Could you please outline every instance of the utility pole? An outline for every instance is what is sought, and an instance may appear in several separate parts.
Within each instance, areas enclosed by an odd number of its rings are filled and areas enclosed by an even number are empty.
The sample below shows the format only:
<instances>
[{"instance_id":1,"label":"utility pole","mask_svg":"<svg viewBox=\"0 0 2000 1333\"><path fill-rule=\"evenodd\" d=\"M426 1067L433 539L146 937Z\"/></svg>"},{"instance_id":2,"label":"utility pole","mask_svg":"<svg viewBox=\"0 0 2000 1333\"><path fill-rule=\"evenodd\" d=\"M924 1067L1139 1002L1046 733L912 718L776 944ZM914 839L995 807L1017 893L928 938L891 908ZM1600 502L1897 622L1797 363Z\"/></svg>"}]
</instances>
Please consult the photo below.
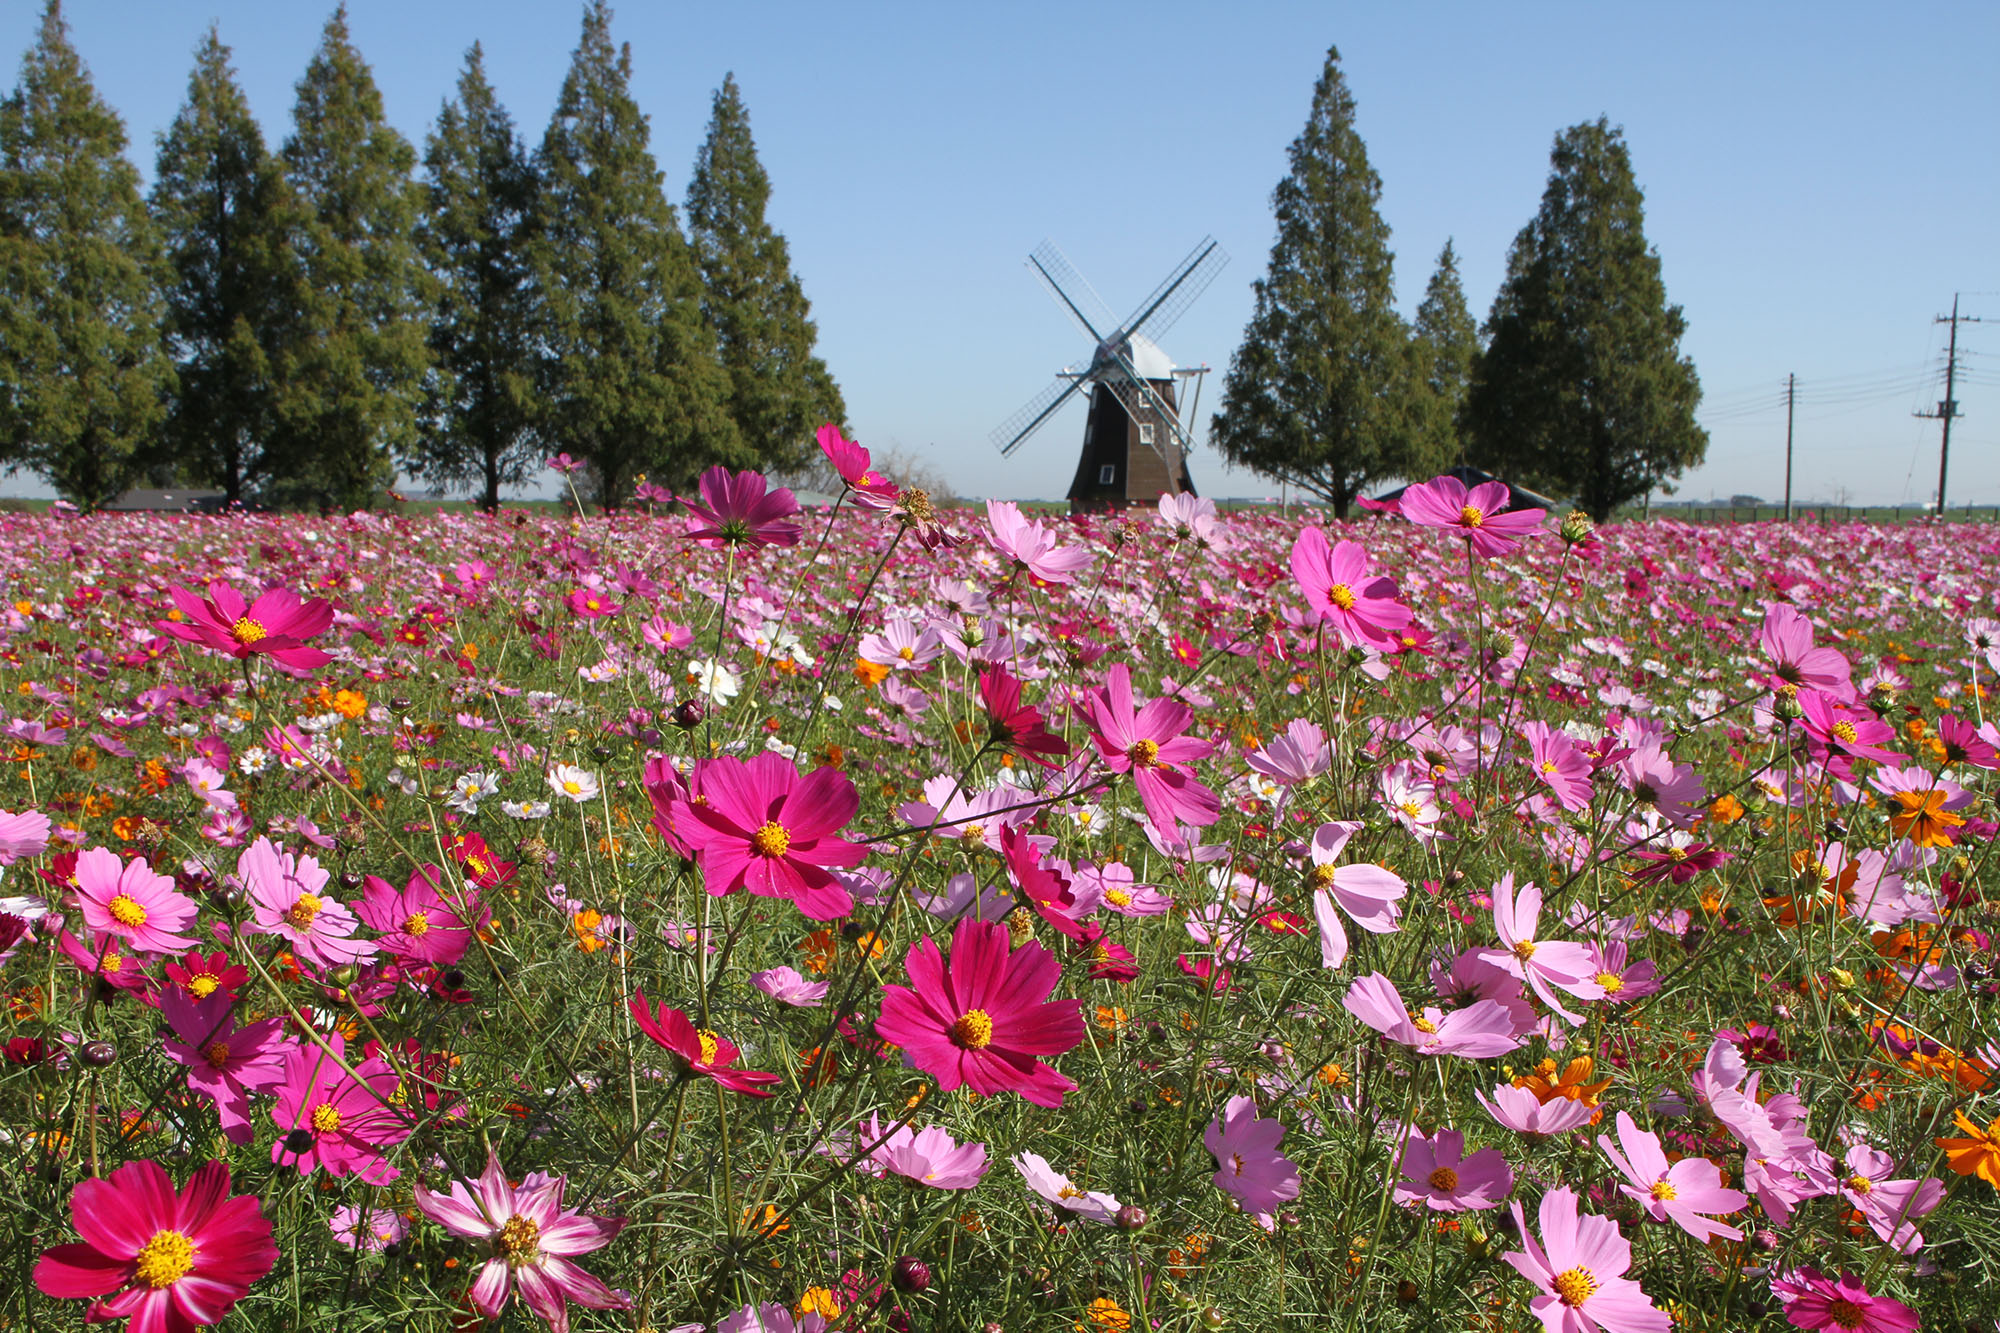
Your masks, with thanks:
<instances>
[{"instance_id":1,"label":"utility pole","mask_svg":"<svg viewBox=\"0 0 2000 1333\"><path fill-rule=\"evenodd\" d=\"M1935 411L1914 413L1917 417L1941 419L1942 425L1940 465L1936 504L1936 515L1941 519L1944 515L1951 421L1960 414L1954 394L1956 365L1956 334L1959 323L1986 322L1976 317L1962 316L1958 313L1959 295L1955 293L1951 315L1935 317L1934 323L1949 323L1949 329L1945 395Z\"/></svg>"},{"instance_id":2,"label":"utility pole","mask_svg":"<svg viewBox=\"0 0 2000 1333\"><path fill-rule=\"evenodd\" d=\"M1783 519L1787 524L1792 520L1793 434L1795 395L1795 374L1788 374L1786 395L1787 413L1785 479Z\"/></svg>"}]
</instances>

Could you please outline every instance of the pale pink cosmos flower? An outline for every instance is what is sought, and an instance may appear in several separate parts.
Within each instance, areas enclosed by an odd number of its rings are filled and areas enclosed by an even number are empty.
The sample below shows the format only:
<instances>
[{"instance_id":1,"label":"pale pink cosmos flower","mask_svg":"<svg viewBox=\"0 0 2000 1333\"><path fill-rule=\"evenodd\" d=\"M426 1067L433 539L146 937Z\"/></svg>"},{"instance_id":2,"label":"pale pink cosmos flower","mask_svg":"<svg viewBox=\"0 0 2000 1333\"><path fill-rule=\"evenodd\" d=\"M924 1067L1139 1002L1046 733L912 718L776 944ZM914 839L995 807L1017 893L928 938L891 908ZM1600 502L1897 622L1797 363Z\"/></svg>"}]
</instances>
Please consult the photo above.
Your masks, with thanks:
<instances>
[{"instance_id":1,"label":"pale pink cosmos flower","mask_svg":"<svg viewBox=\"0 0 2000 1333\"><path fill-rule=\"evenodd\" d=\"M1218 526L1217 510L1214 500L1182 492L1177 494L1162 494L1159 499L1156 522L1176 541L1192 541L1203 546L1214 544Z\"/></svg>"},{"instance_id":2,"label":"pale pink cosmos flower","mask_svg":"<svg viewBox=\"0 0 2000 1333\"><path fill-rule=\"evenodd\" d=\"M898 671L919 672L929 667L945 651L939 630L909 617L888 621L882 630L863 635L856 653L862 660Z\"/></svg>"},{"instance_id":3,"label":"pale pink cosmos flower","mask_svg":"<svg viewBox=\"0 0 2000 1333\"><path fill-rule=\"evenodd\" d=\"M359 922L348 908L324 893L330 875L312 856L297 856L281 850L267 838L260 837L240 855L235 873L248 892L254 921L245 932L277 934L289 943L296 958L322 968L336 968L373 956L378 950L374 943L353 938Z\"/></svg>"},{"instance_id":4,"label":"pale pink cosmos flower","mask_svg":"<svg viewBox=\"0 0 2000 1333\"><path fill-rule=\"evenodd\" d=\"M490 1256L477 1273L469 1293L470 1304L486 1319L497 1319L517 1289L522 1301L557 1333L567 1333L570 1301L592 1309L628 1309L630 1296L610 1288L571 1261L610 1244L627 1219L588 1215L562 1207L565 1178L532 1173L518 1187L509 1183L495 1155L489 1152L488 1165L476 1181L453 1180L447 1194L436 1194L418 1183L414 1195L418 1209L452 1233L490 1245Z\"/></svg>"},{"instance_id":5,"label":"pale pink cosmos flower","mask_svg":"<svg viewBox=\"0 0 2000 1333\"><path fill-rule=\"evenodd\" d=\"M1459 1130L1443 1129L1430 1139L1414 1132L1405 1144L1395 1199L1408 1207L1420 1204L1433 1211L1452 1212L1495 1208L1513 1187L1514 1175L1498 1148L1481 1149L1468 1157L1464 1154L1464 1135Z\"/></svg>"},{"instance_id":6,"label":"pale pink cosmos flower","mask_svg":"<svg viewBox=\"0 0 2000 1333\"><path fill-rule=\"evenodd\" d=\"M1490 1100L1485 1094L1475 1089L1474 1096L1497 1124L1518 1133L1545 1136L1567 1132L1589 1122L1596 1113L1596 1109L1579 1101L1559 1097L1544 1103L1529 1089L1504 1084L1496 1087Z\"/></svg>"},{"instance_id":7,"label":"pale pink cosmos flower","mask_svg":"<svg viewBox=\"0 0 2000 1333\"><path fill-rule=\"evenodd\" d=\"M1158 829L1171 830L1177 821L1201 827L1213 824L1220 814L1220 797L1193 777L1193 764L1213 752L1213 744L1185 735L1194 718L1193 710L1186 703L1162 697L1136 704L1127 666L1121 662L1108 672L1105 687L1086 696L1084 707L1098 751L1113 772L1130 774L1150 822Z\"/></svg>"},{"instance_id":8,"label":"pale pink cosmos flower","mask_svg":"<svg viewBox=\"0 0 2000 1333\"><path fill-rule=\"evenodd\" d=\"M1878 1237L1906 1256L1920 1252L1926 1241L1914 1224L1936 1209L1944 1198L1944 1185L1938 1178L1893 1179L1897 1159L1887 1153L1865 1144L1855 1144L1845 1154L1846 1173L1839 1180L1840 1191L1852 1206L1860 1211Z\"/></svg>"},{"instance_id":9,"label":"pale pink cosmos flower","mask_svg":"<svg viewBox=\"0 0 2000 1333\"><path fill-rule=\"evenodd\" d=\"M1535 933L1543 900L1541 890L1530 882L1516 893L1512 872L1505 873L1493 889L1495 927L1503 948L1482 951L1481 958L1524 980L1544 1003L1574 1026L1582 1021L1580 1016L1565 1009L1554 993L1556 987L1587 1001L1605 998L1604 986L1595 979L1596 967L1584 946L1575 942L1537 940Z\"/></svg>"},{"instance_id":10,"label":"pale pink cosmos flower","mask_svg":"<svg viewBox=\"0 0 2000 1333\"><path fill-rule=\"evenodd\" d=\"M1005 556L1017 563L1033 577L1049 584L1066 584L1095 558L1089 550L1080 546L1058 546L1056 537L1039 523L1025 518L1015 503L989 499L987 510L994 546Z\"/></svg>"},{"instance_id":11,"label":"pale pink cosmos flower","mask_svg":"<svg viewBox=\"0 0 2000 1333\"><path fill-rule=\"evenodd\" d=\"M1708 804L1706 790L1691 766L1678 764L1657 745L1648 744L1637 747L1618 761L1615 769L1639 806L1653 810L1666 822L1680 829L1690 828Z\"/></svg>"},{"instance_id":12,"label":"pale pink cosmos flower","mask_svg":"<svg viewBox=\"0 0 2000 1333\"><path fill-rule=\"evenodd\" d=\"M1370 646L1386 649L1396 646L1398 632L1413 621L1411 611L1399 601L1395 580L1368 574L1368 558L1359 544L1345 539L1330 546L1322 529L1309 525L1295 541L1289 564L1311 608L1345 646Z\"/></svg>"},{"instance_id":13,"label":"pale pink cosmos flower","mask_svg":"<svg viewBox=\"0 0 2000 1333\"><path fill-rule=\"evenodd\" d=\"M1051 1204L1087 1220L1105 1225L1113 1225L1122 1203L1110 1193L1078 1189L1066 1175L1055 1171L1045 1159L1033 1152L1024 1152L1011 1159L1032 1191Z\"/></svg>"},{"instance_id":14,"label":"pale pink cosmos flower","mask_svg":"<svg viewBox=\"0 0 2000 1333\"><path fill-rule=\"evenodd\" d=\"M1486 1058L1517 1049L1520 1044L1508 1009L1494 1000L1480 1000L1448 1014L1435 1007L1425 1007L1421 1014L1413 1015L1388 977L1378 972L1358 978L1343 999L1343 1006L1358 1019L1390 1039L1424 1055L1455 1055L1467 1058Z\"/></svg>"},{"instance_id":15,"label":"pale pink cosmos flower","mask_svg":"<svg viewBox=\"0 0 2000 1333\"><path fill-rule=\"evenodd\" d=\"M1414 523L1455 533L1468 541L1475 556L1486 560L1517 548L1521 538L1539 529L1547 511L1537 508L1522 508L1502 513L1513 497L1506 484L1496 481L1483 482L1468 490L1463 481L1448 474L1405 488L1400 498L1400 513Z\"/></svg>"},{"instance_id":16,"label":"pale pink cosmos flower","mask_svg":"<svg viewBox=\"0 0 2000 1333\"><path fill-rule=\"evenodd\" d=\"M1426 780L1415 763L1406 761L1388 766L1380 775L1378 802L1393 820L1426 845L1433 843L1442 833L1438 826L1443 816L1436 787Z\"/></svg>"},{"instance_id":17,"label":"pale pink cosmos flower","mask_svg":"<svg viewBox=\"0 0 2000 1333\"><path fill-rule=\"evenodd\" d=\"M1351 836L1364 826L1360 822L1338 821L1323 824L1316 830L1309 849L1311 868L1309 874L1315 920L1319 930L1323 966L1334 969L1344 963L1348 950L1348 939L1341 920L1342 911L1365 931L1381 934L1396 932L1399 910L1396 904L1408 892L1404 881L1393 872L1374 864L1337 865L1338 857Z\"/></svg>"},{"instance_id":18,"label":"pale pink cosmos flower","mask_svg":"<svg viewBox=\"0 0 2000 1333\"><path fill-rule=\"evenodd\" d=\"M1715 1237L1740 1241L1743 1232L1704 1214L1731 1214L1747 1206L1748 1198L1742 1192L1725 1186L1719 1168L1705 1158L1691 1156L1670 1164L1657 1136L1639 1128L1628 1113L1620 1112L1616 1120L1617 1142L1609 1135L1599 1135L1598 1145L1627 1179L1618 1188L1640 1204L1654 1221L1670 1220L1701 1243Z\"/></svg>"},{"instance_id":19,"label":"pale pink cosmos flower","mask_svg":"<svg viewBox=\"0 0 2000 1333\"><path fill-rule=\"evenodd\" d=\"M1672 1319L1652 1304L1638 1283L1624 1276L1631 1265L1630 1248L1611 1219L1577 1214L1577 1194L1565 1187L1546 1193L1539 1207L1540 1244L1529 1230L1520 1202L1511 1206L1524 1249L1501 1256L1519 1273L1542 1290L1529 1305L1548 1333L1671 1333Z\"/></svg>"},{"instance_id":20,"label":"pale pink cosmos flower","mask_svg":"<svg viewBox=\"0 0 2000 1333\"><path fill-rule=\"evenodd\" d=\"M781 1302L766 1302L761 1304L748 1303L717 1322L713 1333L827 1333L828 1326L824 1318L814 1310L799 1315ZM668 1329L666 1333L704 1333L700 1324L678 1326Z\"/></svg>"},{"instance_id":21,"label":"pale pink cosmos flower","mask_svg":"<svg viewBox=\"0 0 2000 1333\"><path fill-rule=\"evenodd\" d=\"M875 1114L857 1126L853 1136L855 1148L873 1147L851 1165L873 1176L897 1175L927 1187L948 1190L964 1190L976 1187L988 1170L985 1145L977 1143L959 1144L944 1128L932 1126L917 1131L905 1124L887 1130Z\"/></svg>"},{"instance_id":22,"label":"pale pink cosmos flower","mask_svg":"<svg viewBox=\"0 0 2000 1333\"><path fill-rule=\"evenodd\" d=\"M40 855L46 848L49 840L51 825L50 816L36 809L16 813L0 810L0 867L16 861Z\"/></svg>"},{"instance_id":23,"label":"pale pink cosmos flower","mask_svg":"<svg viewBox=\"0 0 2000 1333\"><path fill-rule=\"evenodd\" d=\"M1276 1150L1286 1130L1277 1119L1259 1119L1254 1096L1243 1095L1232 1097L1204 1133L1204 1142L1219 1167L1212 1180L1216 1187L1233 1197L1248 1214L1270 1214L1281 1204L1300 1197L1301 1181L1297 1166Z\"/></svg>"},{"instance_id":24,"label":"pale pink cosmos flower","mask_svg":"<svg viewBox=\"0 0 2000 1333\"><path fill-rule=\"evenodd\" d=\"M182 952L195 946L194 938L175 933L193 923L200 905L175 889L172 878L156 873L142 857L124 861L107 848L94 847L77 854L74 871L75 893L85 922L99 939L108 936L123 940L134 953Z\"/></svg>"},{"instance_id":25,"label":"pale pink cosmos flower","mask_svg":"<svg viewBox=\"0 0 2000 1333\"><path fill-rule=\"evenodd\" d=\"M757 988L781 1003L796 1007L815 1007L822 1004L831 984L827 982L811 982L795 969L786 964L768 970L752 974L750 981Z\"/></svg>"},{"instance_id":26,"label":"pale pink cosmos flower","mask_svg":"<svg viewBox=\"0 0 2000 1333\"><path fill-rule=\"evenodd\" d=\"M1247 754L1244 760L1250 768L1284 786L1292 786L1323 774L1330 768L1332 752L1324 732L1318 725L1306 719L1294 719L1260 748Z\"/></svg>"},{"instance_id":27,"label":"pale pink cosmos flower","mask_svg":"<svg viewBox=\"0 0 2000 1333\"><path fill-rule=\"evenodd\" d=\"M1801 688L1819 691L1844 700L1852 698L1851 666L1844 655L1830 648L1813 648L1813 624L1795 608L1783 602L1769 603L1759 636L1760 647L1772 664L1772 676L1781 687L1794 690Z\"/></svg>"}]
</instances>

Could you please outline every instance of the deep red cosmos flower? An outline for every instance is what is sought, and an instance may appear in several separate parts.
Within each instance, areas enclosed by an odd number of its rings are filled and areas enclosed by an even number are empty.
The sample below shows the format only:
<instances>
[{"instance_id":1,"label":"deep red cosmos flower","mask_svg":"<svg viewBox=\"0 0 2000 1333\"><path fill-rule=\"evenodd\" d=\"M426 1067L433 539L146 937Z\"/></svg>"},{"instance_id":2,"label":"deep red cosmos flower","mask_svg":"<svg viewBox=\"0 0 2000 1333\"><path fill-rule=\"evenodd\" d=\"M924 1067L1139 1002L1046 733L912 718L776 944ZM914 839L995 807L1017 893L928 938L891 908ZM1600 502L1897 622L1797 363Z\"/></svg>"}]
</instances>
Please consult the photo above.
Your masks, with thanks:
<instances>
[{"instance_id":1,"label":"deep red cosmos flower","mask_svg":"<svg viewBox=\"0 0 2000 1333\"><path fill-rule=\"evenodd\" d=\"M650 1006L642 991L636 991L630 1001L630 1012L641 1030L657 1045L680 1058L691 1072L709 1077L725 1088L763 1099L772 1096L771 1086L783 1080L779 1074L733 1068L741 1051L732 1043L709 1030L697 1030L684 1011L664 1005Z\"/></svg>"},{"instance_id":2,"label":"deep red cosmos flower","mask_svg":"<svg viewBox=\"0 0 2000 1333\"><path fill-rule=\"evenodd\" d=\"M980 698L988 716L989 743L1003 747L1043 767L1057 768L1056 759L1070 753L1070 744L1048 731L1042 710L1021 703L1022 684L1010 674L1003 665L996 665L981 673L978 684Z\"/></svg>"},{"instance_id":3,"label":"deep red cosmos flower","mask_svg":"<svg viewBox=\"0 0 2000 1333\"><path fill-rule=\"evenodd\" d=\"M304 641L325 631L333 622L332 604L322 599L303 600L286 588L270 588L249 604L229 585L219 580L209 583L205 601L194 590L174 585L168 593L186 621L159 620L155 627L176 638L243 659L263 653L286 667L312 670L332 660L325 651L306 646Z\"/></svg>"}]
</instances>

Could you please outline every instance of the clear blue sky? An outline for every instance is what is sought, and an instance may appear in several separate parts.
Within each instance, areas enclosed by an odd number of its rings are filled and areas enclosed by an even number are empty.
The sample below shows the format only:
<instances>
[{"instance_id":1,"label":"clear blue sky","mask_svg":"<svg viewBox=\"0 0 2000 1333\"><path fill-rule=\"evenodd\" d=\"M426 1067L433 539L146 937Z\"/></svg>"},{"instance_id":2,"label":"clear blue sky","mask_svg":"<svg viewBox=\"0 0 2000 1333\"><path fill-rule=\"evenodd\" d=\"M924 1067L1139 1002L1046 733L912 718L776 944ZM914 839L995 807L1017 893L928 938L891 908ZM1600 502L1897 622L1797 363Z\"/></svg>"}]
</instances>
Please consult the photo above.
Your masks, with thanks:
<instances>
[{"instance_id":1,"label":"clear blue sky","mask_svg":"<svg viewBox=\"0 0 2000 1333\"><path fill-rule=\"evenodd\" d=\"M1089 348L1022 265L1027 250L1050 236L1121 314L1208 232L1234 260L1165 341L1176 361L1213 364L1206 409L1241 334L1273 234L1269 203L1329 44L1338 45L1393 234L1399 302L1412 311L1445 238L1455 239L1474 317L1486 315L1512 238L1537 207L1555 132L1603 113L1625 129L1670 298L1684 307L1711 432L1709 463L1683 480L1683 495L1781 492L1784 375L1800 376L1796 494L1888 503L1928 499L1936 480L1938 423L1910 418L1941 396L1943 328L1931 322L1963 290L1966 310L2000 321L2000 4L1529 4L626 4L615 14L670 198L681 200L715 87L734 70L774 189L770 216L786 235L857 432L866 444L916 452L971 496L1060 497L1074 468L1084 415L1074 406L1009 460L990 448L988 431ZM183 97L194 46L213 17L273 147L286 135L295 85L331 6L293 0L69 0L65 10L101 93L124 115L142 173ZM350 25L398 128L419 147L472 42L483 41L491 77L531 145L539 141L576 40L581 7L556 0L352 0ZM1961 328L1966 367L1953 443L1951 499L2000 504L2000 322ZM0 77L10 82L38 24L38 0L0 0ZM1211 495L1266 494L1261 479L1227 473L1205 449L1192 460L1197 485Z\"/></svg>"}]
</instances>

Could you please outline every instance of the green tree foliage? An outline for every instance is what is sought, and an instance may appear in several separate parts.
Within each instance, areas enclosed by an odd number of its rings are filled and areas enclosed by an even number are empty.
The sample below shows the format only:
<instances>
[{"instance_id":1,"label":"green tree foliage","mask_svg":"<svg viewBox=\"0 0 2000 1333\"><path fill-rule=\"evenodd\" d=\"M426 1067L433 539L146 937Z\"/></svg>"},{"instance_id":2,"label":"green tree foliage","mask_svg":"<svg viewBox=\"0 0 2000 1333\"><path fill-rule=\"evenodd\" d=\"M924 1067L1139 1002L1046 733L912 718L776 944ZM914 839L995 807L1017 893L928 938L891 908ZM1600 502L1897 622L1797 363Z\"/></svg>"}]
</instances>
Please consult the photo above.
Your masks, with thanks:
<instances>
[{"instance_id":1,"label":"green tree foliage","mask_svg":"<svg viewBox=\"0 0 2000 1333\"><path fill-rule=\"evenodd\" d=\"M1225 378L1222 407L1213 420L1212 438L1228 460L1321 497L1343 518L1364 486L1408 470L1410 437L1405 324L1393 308L1393 262L1388 229L1377 211L1381 185L1354 125L1355 105L1342 77L1337 50L1329 50L1306 127L1290 148L1290 172L1272 194L1278 230L1265 277L1256 283L1253 315Z\"/></svg>"},{"instance_id":2,"label":"green tree foliage","mask_svg":"<svg viewBox=\"0 0 2000 1333\"><path fill-rule=\"evenodd\" d=\"M1477 327L1467 308L1453 244L1448 240L1441 252L1412 327L1410 387L1412 402L1411 465L1405 476L1421 481L1460 462L1463 452L1458 423L1478 352Z\"/></svg>"},{"instance_id":3,"label":"green tree foliage","mask_svg":"<svg viewBox=\"0 0 2000 1333\"><path fill-rule=\"evenodd\" d=\"M417 225L419 245L431 278L430 369L427 379L424 418L413 465L434 482L477 485L482 508L497 509L501 485L518 485L539 469L544 455L534 430L540 413L533 276L529 263L529 229L534 216L535 177L527 153L485 75L482 49L476 44L468 51L455 102L446 102L425 147L424 213Z\"/></svg>"},{"instance_id":4,"label":"green tree foliage","mask_svg":"<svg viewBox=\"0 0 2000 1333\"><path fill-rule=\"evenodd\" d=\"M823 360L812 353L817 333L803 289L791 270L785 239L764 218L771 185L759 160L739 90L731 74L714 96L712 117L697 159L687 198L688 234L703 281L703 310L731 384L729 409L746 445L765 468L782 471L797 467L814 452L814 431L823 421L844 422L844 401Z\"/></svg>"},{"instance_id":5,"label":"green tree foliage","mask_svg":"<svg viewBox=\"0 0 2000 1333\"><path fill-rule=\"evenodd\" d=\"M1644 237L1642 201L1622 132L1600 119L1561 131L1552 151L1552 169L1538 214L1518 235L1486 328L1488 342L1468 394L1466 416L1472 462L1511 479L1569 497L1600 521L1621 503L1637 500L1704 458L1707 436L1693 418L1701 393L1693 363L1678 352L1685 325L1680 307L1667 304L1658 255Z\"/></svg>"},{"instance_id":6,"label":"green tree foliage","mask_svg":"<svg viewBox=\"0 0 2000 1333\"><path fill-rule=\"evenodd\" d=\"M171 269L165 290L168 346L178 366L179 386L163 435L167 453L188 479L219 486L233 502L263 484L267 449L277 425L273 369L298 292L288 232L293 220L288 188L277 160L270 155L229 63L230 51L212 27L198 50L186 101L159 143L151 207Z\"/></svg>"},{"instance_id":7,"label":"green tree foliage","mask_svg":"<svg viewBox=\"0 0 2000 1333\"><path fill-rule=\"evenodd\" d=\"M599 500L613 505L628 497L638 474L648 474L663 485L685 488L703 468L719 461L743 468L756 462L728 413L729 382L701 312L700 277L650 151L648 122L629 93L630 53L611 42L609 7L593 0L585 12L582 35L537 159L541 188L532 256L542 302L545 388L549 401L552 444L590 463Z\"/></svg>"},{"instance_id":8,"label":"green tree foliage","mask_svg":"<svg viewBox=\"0 0 2000 1333\"><path fill-rule=\"evenodd\" d=\"M121 119L99 98L70 37L57 0L49 0L37 43L24 59L19 86L0 106L0 463L32 469L75 503L89 508L112 498L127 484L165 414L175 375L161 342L160 249L139 192L137 171L124 156L127 140Z\"/></svg>"},{"instance_id":9,"label":"green tree foliage","mask_svg":"<svg viewBox=\"0 0 2000 1333\"><path fill-rule=\"evenodd\" d=\"M302 209L294 240L300 261L298 299L280 370L280 429L274 444L269 488L281 500L364 507L394 478L393 458L412 447L427 352L418 285L421 273L413 237L415 207L414 150L384 119L381 99L368 67L350 41L344 5L336 10L297 90L293 131L281 150L286 173Z\"/></svg>"}]
</instances>

